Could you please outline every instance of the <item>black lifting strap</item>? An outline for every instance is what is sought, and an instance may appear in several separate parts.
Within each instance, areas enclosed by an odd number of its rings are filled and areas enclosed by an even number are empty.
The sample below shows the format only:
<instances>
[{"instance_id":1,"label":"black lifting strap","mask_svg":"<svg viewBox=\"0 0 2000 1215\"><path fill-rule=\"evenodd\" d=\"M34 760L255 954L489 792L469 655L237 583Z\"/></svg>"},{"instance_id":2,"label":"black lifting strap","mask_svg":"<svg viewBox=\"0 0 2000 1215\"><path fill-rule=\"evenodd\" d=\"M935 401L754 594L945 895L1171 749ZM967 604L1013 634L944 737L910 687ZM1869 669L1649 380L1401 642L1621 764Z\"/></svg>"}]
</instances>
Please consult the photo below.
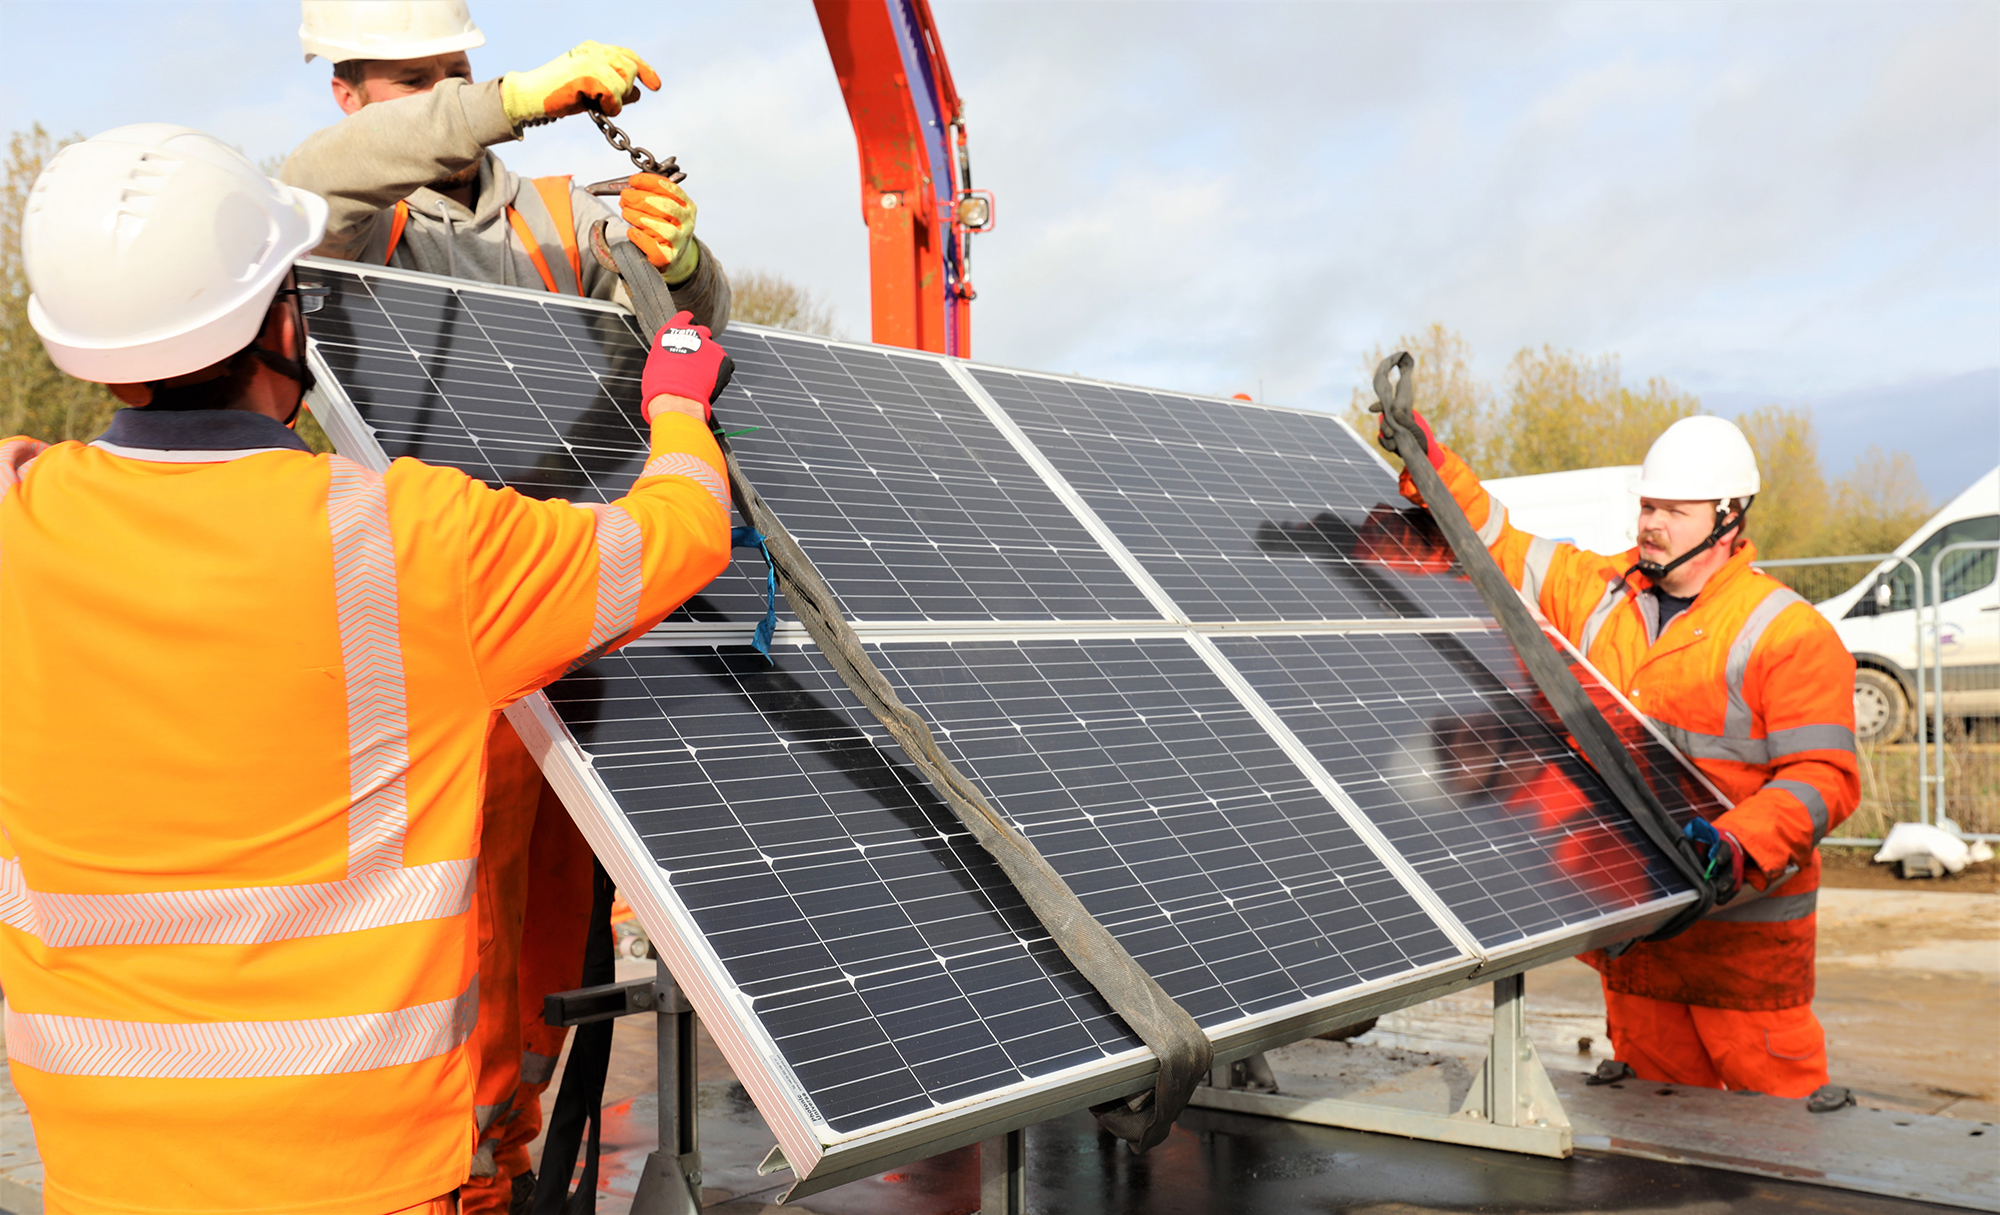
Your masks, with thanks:
<instances>
[{"instance_id":1,"label":"black lifting strap","mask_svg":"<svg viewBox=\"0 0 2000 1215\"><path fill-rule=\"evenodd\" d=\"M1457 555L1460 564L1499 623L1530 674L1609 791L1651 841L1698 894L1697 900L1647 939L1658 940L1677 935L1712 908L1715 894L1691 848L1642 776L1634 758L1585 692L1564 656L1543 633L1427 457L1427 442L1414 421L1414 358L1404 351L1383 360L1375 373L1374 386L1388 432L1422 498Z\"/></svg>"},{"instance_id":2,"label":"black lifting strap","mask_svg":"<svg viewBox=\"0 0 2000 1215\"><path fill-rule=\"evenodd\" d=\"M602 1100L611 1052L614 1021L607 1019L576 1026L556 1100L551 1111L538 1174L529 1207L530 1215L594 1215L601 1147ZM610 917L614 894L613 883L600 863L594 863L592 904L581 985L587 987L615 982L616 961ZM585 1161L573 1194L568 1188L580 1150Z\"/></svg>"},{"instance_id":3,"label":"black lifting strap","mask_svg":"<svg viewBox=\"0 0 2000 1215\"><path fill-rule=\"evenodd\" d=\"M1062 951L1160 1061L1156 1085L1149 1091L1094 1107L1101 1125L1142 1153L1165 1139L1196 1086L1212 1066L1213 1048L1205 1033L1086 908L1030 842L1013 828L940 750L924 721L901 702L839 611L837 598L806 554L746 479L725 437L718 435L736 508L765 537L770 559L788 602L851 691L883 725L975 839L992 856ZM674 305L658 274L634 246L620 240L610 250L631 295L642 328L650 337L674 314Z\"/></svg>"}]
</instances>

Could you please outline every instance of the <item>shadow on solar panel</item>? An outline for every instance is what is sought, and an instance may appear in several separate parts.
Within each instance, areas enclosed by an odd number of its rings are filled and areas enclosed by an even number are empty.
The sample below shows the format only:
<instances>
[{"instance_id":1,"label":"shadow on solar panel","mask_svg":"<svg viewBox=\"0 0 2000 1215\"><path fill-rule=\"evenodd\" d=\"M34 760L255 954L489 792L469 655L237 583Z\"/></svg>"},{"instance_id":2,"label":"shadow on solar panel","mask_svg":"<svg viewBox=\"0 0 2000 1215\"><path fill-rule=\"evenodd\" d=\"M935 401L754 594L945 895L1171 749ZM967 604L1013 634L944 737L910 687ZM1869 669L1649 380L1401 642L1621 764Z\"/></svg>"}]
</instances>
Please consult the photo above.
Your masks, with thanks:
<instances>
[{"instance_id":1,"label":"shadow on solar panel","mask_svg":"<svg viewBox=\"0 0 2000 1215\"><path fill-rule=\"evenodd\" d=\"M1691 899L1581 759L1428 522L1399 498L1386 466L1330 416L974 366L924 354L739 327L725 335L739 373L718 408L747 474L828 578L875 664L963 770L1229 1059L1653 929ZM746 644L763 609L761 560L740 561L660 629L509 711L760 1109L805 1193L1150 1085L1154 1063L786 613L769 659ZM343 451L367 462L414 454L526 492L590 502L623 495L646 453L634 421L643 344L626 313L610 305L344 265L316 266L337 290L313 329L327 388L314 407ZM1715 795L1615 694L1575 661L1670 810L1685 817Z\"/></svg>"}]
</instances>

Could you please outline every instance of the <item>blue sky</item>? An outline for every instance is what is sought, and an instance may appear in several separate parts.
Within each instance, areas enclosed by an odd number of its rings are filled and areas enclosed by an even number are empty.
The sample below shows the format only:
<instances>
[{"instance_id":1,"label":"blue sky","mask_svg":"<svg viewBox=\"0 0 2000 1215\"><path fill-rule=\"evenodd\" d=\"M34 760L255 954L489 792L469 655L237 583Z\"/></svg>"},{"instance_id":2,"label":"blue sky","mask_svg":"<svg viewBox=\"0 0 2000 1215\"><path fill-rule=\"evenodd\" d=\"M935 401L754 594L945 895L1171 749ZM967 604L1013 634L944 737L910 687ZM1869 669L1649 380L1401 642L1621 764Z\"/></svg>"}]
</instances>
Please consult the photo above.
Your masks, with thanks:
<instances>
[{"instance_id":1,"label":"blue sky","mask_svg":"<svg viewBox=\"0 0 2000 1215\"><path fill-rule=\"evenodd\" d=\"M999 228L975 244L975 354L984 360L1199 391L1251 391L1285 404L1340 408L1360 379L1361 352L1436 320L1462 331L1495 379L1517 348L1540 344L1621 355L1629 379L1666 375L1725 413L1771 401L1814 404L1831 472L1874 442L1913 453L1934 495L1951 494L2000 458L2000 6L1992 3L1173 4L937 3L938 21L968 112L977 183L998 193ZM586 37L633 46L662 70L667 87L627 113L638 142L682 157L706 238L729 266L780 271L831 300L850 336L867 337L866 258L853 139L809 1L610 6L472 0L490 42L473 56L481 76L537 65ZM334 117L323 63L302 64L290 3L50 4L0 0L0 121L90 132L133 120L175 120L220 134L256 156L279 154ZM498 149L515 169L608 177L624 166L578 119Z\"/></svg>"}]
</instances>

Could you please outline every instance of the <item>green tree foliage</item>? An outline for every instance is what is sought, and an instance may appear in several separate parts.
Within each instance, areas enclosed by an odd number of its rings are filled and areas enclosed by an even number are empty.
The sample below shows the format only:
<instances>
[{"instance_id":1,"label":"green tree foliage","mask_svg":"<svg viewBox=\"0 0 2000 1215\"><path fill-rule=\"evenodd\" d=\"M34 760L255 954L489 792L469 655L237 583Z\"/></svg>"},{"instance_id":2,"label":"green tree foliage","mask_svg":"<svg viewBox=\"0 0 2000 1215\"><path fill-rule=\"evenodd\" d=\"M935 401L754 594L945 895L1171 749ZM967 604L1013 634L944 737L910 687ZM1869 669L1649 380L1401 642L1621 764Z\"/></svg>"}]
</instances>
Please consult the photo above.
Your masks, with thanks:
<instances>
[{"instance_id":1,"label":"green tree foliage","mask_svg":"<svg viewBox=\"0 0 2000 1215\"><path fill-rule=\"evenodd\" d=\"M1519 350L1509 365L1504 395L1496 395L1472 369L1471 349L1460 335L1438 323L1388 349L1371 350L1362 363L1365 384L1382 357L1396 349L1409 350L1417 359L1417 402L1441 440L1488 478L1640 463L1654 438L1676 419L1702 413L1699 398L1658 377L1637 388L1624 385L1617 355L1588 355L1547 347ZM1748 525L1761 555L1770 559L1889 551L1909 535L1933 510L1909 455L1871 446L1848 473L1830 484L1821 464L1810 408L1771 405L1748 412L1736 420L1756 452L1763 484ZM1346 416L1367 436L1373 437L1372 388L1357 388Z\"/></svg>"},{"instance_id":2,"label":"green tree foliage","mask_svg":"<svg viewBox=\"0 0 2000 1215\"><path fill-rule=\"evenodd\" d=\"M1773 404L1750 411L1735 419L1756 454L1762 487L1753 505L1747 529L1762 554L1771 558L1820 555L1829 552L1817 542L1830 523L1830 497L1818 455L1817 439L1807 407L1789 408Z\"/></svg>"},{"instance_id":3,"label":"green tree foliage","mask_svg":"<svg viewBox=\"0 0 2000 1215\"><path fill-rule=\"evenodd\" d=\"M1638 390L1623 385L1617 355L1586 356L1545 346L1538 351L1524 349L1516 354L1509 368L1507 397L1491 428L1488 466L1492 476L1521 476L1569 469L1640 463L1654 438L1675 420L1700 412L1699 399L1656 377Z\"/></svg>"},{"instance_id":4,"label":"green tree foliage","mask_svg":"<svg viewBox=\"0 0 2000 1215\"><path fill-rule=\"evenodd\" d=\"M1818 546L1824 554L1889 552L1909 536L1935 510L1908 453L1887 451L1872 443L1848 474L1837 481L1832 490L1828 526L1818 539Z\"/></svg>"},{"instance_id":5,"label":"green tree foliage","mask_svg":"<svg viewBox=\"0 0 2000 1215\"><path fill-rule=\"evenodd\" d=\"M30 188L46 162L63 146L80 138L56 139L38 125L10 135L0 196L0 437L24 434L50 442L90 438L101 432L118 404L102 386L70 378L54 366L28 321L27 305L30 292L21 255L21 228Z\"/></svg>"},{"instance_id":6,"label":"green tree foliage","mask_svg":"<svg viewBox=\"0 0 2000 1215\"><path fill-rule=\"evenodd\" d=\"M761 271L730 274L731 320L824 336L838 336L831 304L821 300L808 290L776 274Z\"/></svg>"}]
</instances>

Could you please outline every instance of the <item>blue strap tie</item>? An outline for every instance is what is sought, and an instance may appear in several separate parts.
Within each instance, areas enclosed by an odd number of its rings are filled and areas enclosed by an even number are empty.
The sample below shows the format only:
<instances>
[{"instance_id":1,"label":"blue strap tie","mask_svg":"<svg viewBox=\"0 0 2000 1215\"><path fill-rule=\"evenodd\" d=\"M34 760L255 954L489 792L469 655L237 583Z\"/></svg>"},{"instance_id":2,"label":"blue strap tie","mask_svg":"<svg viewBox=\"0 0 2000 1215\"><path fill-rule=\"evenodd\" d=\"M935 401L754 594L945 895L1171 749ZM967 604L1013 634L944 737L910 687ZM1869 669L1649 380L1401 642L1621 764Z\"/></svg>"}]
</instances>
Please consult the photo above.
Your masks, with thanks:
<instances>
[{"instance_id":1,"label":"blue strap tie","mask_svg":"<svg viewBox=\"0 0 2000 1215\"><path fill-rule=\"evenodd\" d=\"M755 628L752 638L752 646L774 664L770 649L777 621L776 611L777 585L775 567L771 560L765 538L754 526L745 525L732 528L732 549L755 549L763 555L767 571L765 594L766 598L766 613Z\"/></svg>"}]
</instances>

